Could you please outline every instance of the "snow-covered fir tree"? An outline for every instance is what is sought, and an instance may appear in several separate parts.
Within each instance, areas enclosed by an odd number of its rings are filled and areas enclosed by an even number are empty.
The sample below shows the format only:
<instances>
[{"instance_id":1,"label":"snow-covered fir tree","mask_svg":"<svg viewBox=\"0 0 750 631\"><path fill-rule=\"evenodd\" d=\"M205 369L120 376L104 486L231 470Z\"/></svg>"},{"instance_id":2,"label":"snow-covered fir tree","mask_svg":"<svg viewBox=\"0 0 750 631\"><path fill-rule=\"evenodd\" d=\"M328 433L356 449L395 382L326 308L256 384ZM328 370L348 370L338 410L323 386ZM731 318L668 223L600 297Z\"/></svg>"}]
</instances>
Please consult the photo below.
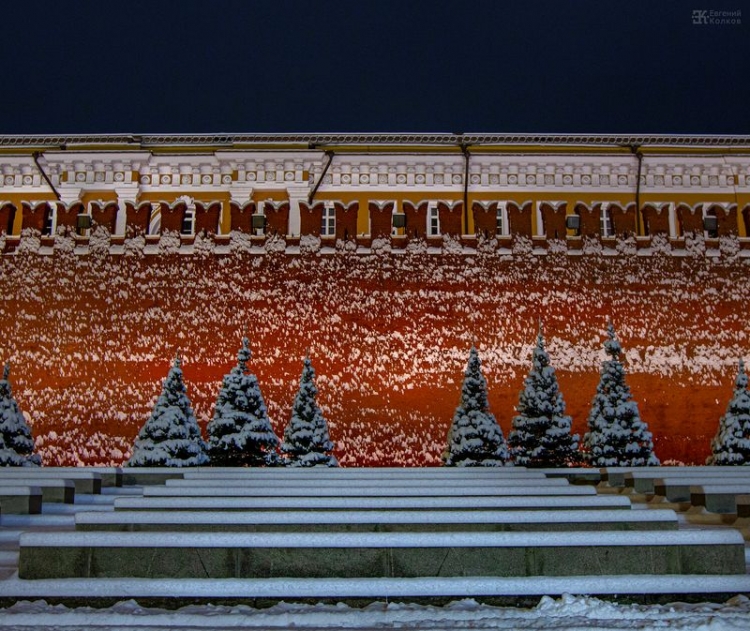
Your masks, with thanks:
<instances>
[{"instance_id":1,"label":"snow-covered fir tree","mask_svg":"<svg viewBox=\"0 0 750 631\"><path fill-rule=\"evenodd\" d=\"M462 386L460 402L455 412L448 437L448 443L442 458L446 466L504 466L509 463L509 452L499 424L489 410L486 380L481 371L481 363L476 348L472 347L470 352Z\"/></svg>"},{"instance_id":2,"label":"snow-covered fir tree","mask_svg":"<svg viewBox=\"0 0 750 631\"><path fill-rule=\"evenodd\" d=\"M508 436L508 444L511 456L516 465L530 467L563 467L576 465L578 457L578 434L571 435L571 417L565 414L565 403L559 388L554 368L550 364L550 359L545 347L541 325L532 357L532 367L524 383L524 387L519 396L518 413L512 420L512 429Z\"/></svg>"},{"instance_id":3,"label":"snow-covered fir tree","mask_svg":"<svg viewBox=\"0 0 750 631\"><path fill-rule=\"evenodd\" d=\"M605 352L611 358L603 362L600 379L588 419L588 429L583 439L583 456L585 461L592 466L600 467L615 466L655 466L661 464L653 451L652 436L645 423L641 420L637 404L632 398L630 390L625 380L625 372L620 358L622 350L616 336L612 323L607 326L607 339L604 344Z\"/></svg>"},{"instance_id":4,"label":"snow-covered fir tree","mask_svg":"<svg viewBox=\"0 0 750 631\"><path fill-rule=\"evenodd\" d=\"M37 466L41 464L41 457L34 453L34 443L30 429L13 395L9 380L10 364L6 363L3 370L3 374L0 383L0 466Z\"/></svg>"},{"instance_id":5,"label":"snow-covered fir tree","mask_svg":"<svg viewBox=\"0 0 750 631\"><path fill-rule=\"evenodd\" d=\"M707 465L750 465L750 391L748 391L748 377L745 370L744 360L740 359L733 395L728 405L725 413L720 419L717 433L711 443L712 454L707 460Z\"/></svg>"},{"instance_id":6,"label":"snow-covered fir tree","mask_svg":"<svg viewBox=\"0 0 750 631\"><path fill-rule=\"evenodd\" d=\"M206 445L201 436L200 429L187 396L181 368L181 359L177 356L163 385L162 391L155 404L150 417L141 429L135 441L132 456L125 465L131 467L147 466L156 467L181 467L205 465L210 461L206 453Z\"/></svg>"},{"instance_id":7,"label":"snow-covered fir tree","mask_svg":"<svg viewBox=\"0 0 750 631\"><path fill-rule=\"evenodd\" d=\"M324 466L333 467L338 466L338 462L331 452L334 448L334 443L330 440L327 423L316 401L318 391L314 383L315 372L309 357L305 357L298 391L293 402L291 417L285 429L281 450L284 456L283 462L286 466L299 467Z\"/></svg>"},{"instance_id":8,"label":"snow-covered fir tree","mask_svg":"<svg viewBox=\"0 0 750 631\"><path fill-rule=\"evenodd\" d=\"M213 416L207 427L208 437L208 452L212 466L272 466L278 464L278 454L279 440L272 428L256 376L247 372L247 364L251 357L248 338L243 338L241 347L238 353L238 363L224 378L216 403Z\"/></svg>"}]
</instances>

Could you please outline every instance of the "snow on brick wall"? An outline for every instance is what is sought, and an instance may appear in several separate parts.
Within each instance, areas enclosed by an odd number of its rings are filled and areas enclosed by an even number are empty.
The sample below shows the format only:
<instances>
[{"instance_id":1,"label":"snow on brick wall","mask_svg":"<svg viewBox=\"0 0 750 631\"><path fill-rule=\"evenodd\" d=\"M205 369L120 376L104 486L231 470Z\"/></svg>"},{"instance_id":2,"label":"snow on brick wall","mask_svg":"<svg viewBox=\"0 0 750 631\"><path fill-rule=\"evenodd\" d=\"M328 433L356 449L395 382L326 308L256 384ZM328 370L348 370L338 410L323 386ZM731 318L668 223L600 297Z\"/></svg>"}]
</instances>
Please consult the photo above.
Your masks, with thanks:
<instances>
[{"instance_id":1,"label":"snow on brick wall","mask_svg":"<svg viewBox=\"0 0 750 631\"><path fill-rule=\"evenodd\" d=\"M544 322L548 348L575 430L581 433L597 382L605 323L612 318L626 354L627 377L661 459L701 463L731 392L737 357L750 357L746 314L750 296L748 259L739 257L600 256L533 255L530 241L516 244L514 251L485 249L473 255L431 254L424 245L402 253L355 254L347 250L316 251L317 243L304 243L302 256L235 246L229 256L173 254L170 247L143 257L143 241L126 240L126 256L75 256L63 248L46 257L36 253L38 242L0 260L0 361L13 361L13 386L20 406L28 415L46 464L117 464L126 458L133 438L147 417L176 350L181 351L188 392L204 432L223 375L231 368L240 339L247 334L254 353L250 368L258 377L277 435L287 422L302 357L308 349L318 371L319 398L341 465L438 466L453 412L459 400L461 376L471 344L477 345L488 382L491 409L506 434L509 430L540 317Z\"/></svg>"}]
</instances>

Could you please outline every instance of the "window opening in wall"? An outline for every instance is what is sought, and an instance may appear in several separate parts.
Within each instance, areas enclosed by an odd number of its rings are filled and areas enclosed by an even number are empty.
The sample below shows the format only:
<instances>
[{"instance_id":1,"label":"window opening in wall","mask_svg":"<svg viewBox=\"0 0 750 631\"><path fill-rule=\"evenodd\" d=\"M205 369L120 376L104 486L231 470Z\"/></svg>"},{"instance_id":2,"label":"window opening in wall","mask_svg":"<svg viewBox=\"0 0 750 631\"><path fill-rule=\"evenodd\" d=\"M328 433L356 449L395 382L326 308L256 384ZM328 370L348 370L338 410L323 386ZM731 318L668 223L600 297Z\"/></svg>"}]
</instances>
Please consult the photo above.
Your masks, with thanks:
<instances>
[{"instance_id":1,"label":"window opening in wall","mask_svg":"<svg viewBox=\"0 0 750 631\"><path fill-rule=\"evenodd\" d=\"M427 235L431 237L440 235L440 228L439 211L436 203L431 203L428 208L427 217Z\"/></svg>"},{"instance_id":2,"label":"window opening in wall","mask_svg":"<svg viewBox=\"0 0 750 631\"><path fill-rule=\"evenodd\" d=\"M676 213L675 204L670 202L667 207L668 208L668 212L669 230L670 238L677 238L680 236L679 225Z\"/></svg>"},{"instance_id":3,"label":"window opening in wall","mask_svg":"<svg viewBox=\"0 0 750 631\"><path fill-rule=\"evenodd\" d=\"M10 206L6 234L11 236L13 233L15 218L16 210L14 206Z\"/></svg>"},{"instance_id":4,"label":"window opening in wall","mask_svg":"<svg viewBox=\"0 0 750 631\"><path fill-rule=\"evenodd\" d=\"M715 208L710 208L707 204L703 206L702 210L704 233L704 238L714 239L718 238L718 219Z\"/></svg>"},{"instance_id":5,"label":"window opening in wall","mask_svg":"<svg viewBox=\"0 0 750 631\"><path fill-rule=\"evenodd\" d=\"M265 214L265 210L264 205L261 204L253 215L251 215L251 223L252 231L255 236L261 236L265 235L267 218Z\"/></svg>"},{"instance_id":6,"label":"window opening in wall","mask_svg":"<svg viewBox=\"0 0 750 631\"><path fill-rule=\"evenodd\" d=\"M614 229L611 212L608 204L602 204L600 212L600 235L605 238L614 236Z\"/></svg>"},{"instance_id":7,"label":"window opening in wall","mask_svg":"<svg viewBox=\"0 0 750 631\"><path fill-rule=\"evenodd\" d=\"M195 222L196 212L194 206L188 206L185 210L182 221L181 230L181 235L188 236L194 235L195 229Z\"/></svg>"},{"instance_id":8,"label":"window opening in wall","mask_svg":"<svg viewBox=\"0 0 750 631\"><path fill-rule=\"evenodd\" d=\"M404 236L406 233L406 216L402 208L400 211L394 204L394 209L392 215L392 223L391 236Z\"/></svg>"},{"instance_id":9,"label":"window opening in wall","mask_svg":"<svg viewBox=\"0 0 750 631\"><path fill-rule=\"evenodd\" d=\"M333 204L326 203L323 210L321 228L320 233L322 237L335 237L336 231L336 224L335 209Z\"/></svg>"},{"instance_id":10,"label":"window opening in wall","mask_svg":"<svg viewBox=\"0 0 750 631\"><path fill-rule=\"evenodd\" d=\"M42 235L47 236L54 236L56 229L56 209L54 204L47 204L46 207L43 227L42 231Z\"/></svg>"},{"instance_id":11,"label":"window opening in wall","mask_svg":"<svg viewBox=\"0 0 750 631\"><path fill-rule=\"evenodd\" d=\"M509 236L509 226L507 208L507 202L500 202L497 207L496 214L496 236Z\"/></svg>"}]
</instances>

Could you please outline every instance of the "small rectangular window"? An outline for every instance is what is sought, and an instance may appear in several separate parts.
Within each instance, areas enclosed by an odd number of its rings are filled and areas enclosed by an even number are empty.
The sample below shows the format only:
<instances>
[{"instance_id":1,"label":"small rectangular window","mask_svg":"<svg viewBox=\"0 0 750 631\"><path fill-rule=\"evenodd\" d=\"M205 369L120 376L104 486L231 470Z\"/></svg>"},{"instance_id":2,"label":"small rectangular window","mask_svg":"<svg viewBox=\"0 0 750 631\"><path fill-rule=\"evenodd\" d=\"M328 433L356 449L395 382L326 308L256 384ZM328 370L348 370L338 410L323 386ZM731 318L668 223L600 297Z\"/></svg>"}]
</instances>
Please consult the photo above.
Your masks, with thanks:
<instances>
[{"instance_id":1,"label":"small rectangular window","mask_svg":"<svg viewBox=\"0 0 750 631\"><path fill-rule=\"evenodd\" d=\"M195 208L187 208L184 213L181 228L181 234L184 235L190 236L194 234L195 226Z\"/></svg>"},{"instance_id":2,"label":"small rectangular window","mask_svg":"<svg viewBox=\"0 0 750 631\"><path fill-rule=\"evenodd\" d=\"M331 205L326 205L323 210L321 229L320 233L322 237L335 237L336 231L336 225L335 208Z\"/></svg>"},{"instance_id":3,"label":"small rectangular window","mask_svg":"<svg viewBox=\"0 0 750 631\"><path fill-rule=\"evenodd\" d=\"M439 211L436 205L430 205L428 209L427 220L427 232L428 236L440 236L440 230Z\"/></svg>"},{"instance_id":4,"label":"small rectangular window","mask_svg":"<svg viewBox=\"0 0 750 631\"><path fill-rule=\"evenodd\" d=\"M56 229L56 210L53 204L48 204L45 212L44 223L42 231L42 235L47 236L54 236Z\"/></svg>"},{"instance_id":5,"label":"small rectangular window","mask_svg":"<svg viewBox=\"0 0 750 631\"><path fill-rule=\"evenodd\" d=\"M507 236L509 233L509 226L507 210L507 204L504 202L498 203L496 214L496 236Z\"/></svg>"},{"instance_id":6,"label":"small rectangular window","mask_svg":"<svg viewBox=\"0 0 750 631\"><path fill-rule=\"evenodd\" d=\"M602 205L600 213L600 233L602 237L610 237L614 236L614 230L611 212L608 206Z\"/></svg>"}]
</instances>

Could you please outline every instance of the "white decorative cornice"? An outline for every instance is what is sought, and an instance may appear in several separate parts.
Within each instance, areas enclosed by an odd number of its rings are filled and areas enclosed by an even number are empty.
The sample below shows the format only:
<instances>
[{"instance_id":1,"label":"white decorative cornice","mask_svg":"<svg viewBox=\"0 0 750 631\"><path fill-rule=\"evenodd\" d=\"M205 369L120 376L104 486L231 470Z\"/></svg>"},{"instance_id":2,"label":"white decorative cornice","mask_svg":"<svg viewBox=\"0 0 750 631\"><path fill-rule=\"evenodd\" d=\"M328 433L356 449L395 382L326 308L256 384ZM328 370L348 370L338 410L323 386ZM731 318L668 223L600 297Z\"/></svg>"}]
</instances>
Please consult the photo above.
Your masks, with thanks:
<instances>
[{"instance_id":1,"label":"white decorative cornice","mask_svg":"<svg viewBox=\"0 0 750 631\"><path fill-rule=\"evenodd\" d=\"M347 146L407 145L412 146L465 146L498 145L571 146L614 147L738 147L750 149L750 135L680 135L658 134L535 134L513 133L291 133L282 134L266 133L237 133L233 134L138 134L44 135L0 135L0 147L24 149L60 149L73 150L77 147L109 147L143 149L158 149L172 147L197 147L230 150L250 147L299 146L321 149L334 145Z\"/></svg>"},{"instance_id":2,"label":"white decorative cornice","mask_svg":"<svg viewBox=\"0 0 750 631\"><path fill-rule=\"evenodd\" d=\"M413 192L435 199L448 199L462 194L466 169L463 155L456 153L429 154L411 153L336 153L325 175L326 155L318 150L291 152L247 151L186 154L153 154L145 152L48 151L38 159L53 184L67 198L84 194L88 191L126 191L128 197L145 193L162 194L167 198L196 193L228 194L234 199L244 200L256 191L278 191L303 198L322 176L318 194L336 198L343 192L371 195L375 198L394 198L405 192ZM554 195L573 192L598 196L633 192L637 185L638 164L635 157L628 154L530 154L516 155L483 153L471 155L468 174L468 191L473 194L502 195L512 193ZM642 159L640 193L673 195L688 194L724 195L750 191L750 156L728 155L681 156L649 154ZM11 156L0 154L0 195L15 194L33 196L52 193L31 156Z\"/></svg>"}]
</instances>

